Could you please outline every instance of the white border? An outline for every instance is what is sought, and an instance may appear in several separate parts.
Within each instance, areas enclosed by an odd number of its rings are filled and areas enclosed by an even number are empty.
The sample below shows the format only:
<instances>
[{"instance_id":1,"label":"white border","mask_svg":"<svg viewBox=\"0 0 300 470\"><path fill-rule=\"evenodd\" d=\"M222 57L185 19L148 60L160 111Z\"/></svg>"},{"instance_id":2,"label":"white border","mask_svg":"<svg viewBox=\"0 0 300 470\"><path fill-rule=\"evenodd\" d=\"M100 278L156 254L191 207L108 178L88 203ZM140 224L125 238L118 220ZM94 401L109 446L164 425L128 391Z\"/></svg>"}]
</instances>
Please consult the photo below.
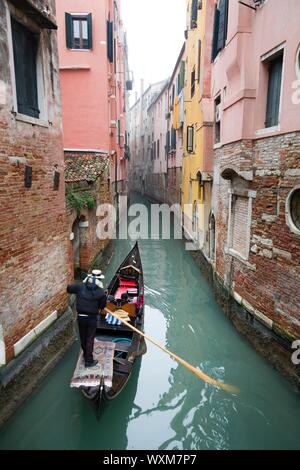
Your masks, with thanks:
<instances>
[{"instance_id":1,"label":"white border","mask_svg":"<svg viewBox=\"0 0 300 470\"><path fill-rule=\"evenodd\" d=\"M290 192L286 200L286 206L285 210L286 218L286 222L289 227L291 231L297 235L300 235L300 229L298 229L294 223L291 215L290 206L291 201L292 197L296 190L300 190L300 185L296 185Z\"/></svg>"},{"instance_id":2,"label":"white border","mask_svg":"<svg viewBox=\"0 0 300 470\"><path fill-rule=\"evenodd\" d=\"M286 41L271 50L267 53L261 56L261 63L264 64L278 52L282 50L283 51L282 64L282 76L281 83L280 98L278 118L278 124L275 126L262 128L255 131L255 135L262 135L269 132L276 132L280 131L281 118L282 114L283 94L284 85L285 71L286 49Z\"/></svg>"},{"instance_id":3,"label":"white border","mask_svg":"<svg viewBox=\"0 0 300 470\"><path fill-rule=\"evenodd\" d=\"M13 12L10 8L8 2L5 2L7 26L7 35L9 55L9 63L11 78L11 86L12 90L13 106L12 110L15 114L16 120L44 127L49 127L48 117L46 85L44 63L44 61L42 30L39 28L40 41L39 39L37 58L37 83L38 103L40 110L40 117L36 118L22 114L18 112L15 71L14 62L13 49L12 34L11 19ZM21 22L20 18L17 19ZM18 11L17 7L15 11Z\"/></svg>"}]
</instances>

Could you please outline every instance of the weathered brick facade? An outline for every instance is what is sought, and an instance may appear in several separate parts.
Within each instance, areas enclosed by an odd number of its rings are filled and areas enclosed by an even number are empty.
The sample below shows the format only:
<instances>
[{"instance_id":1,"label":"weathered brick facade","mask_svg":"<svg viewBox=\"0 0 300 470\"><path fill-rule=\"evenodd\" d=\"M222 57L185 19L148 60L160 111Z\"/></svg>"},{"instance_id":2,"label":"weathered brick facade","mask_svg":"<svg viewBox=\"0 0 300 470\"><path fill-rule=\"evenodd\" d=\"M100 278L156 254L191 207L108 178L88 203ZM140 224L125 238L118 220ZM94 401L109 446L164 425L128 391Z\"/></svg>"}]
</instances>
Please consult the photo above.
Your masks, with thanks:
<instances>
[{"instance_id":1,"label":"weathered brick facade","mask_svg":"<svg viewBox=\"0 0 300 470\"><path fill-rule=\"evenodd\" d=\"M216 244L216 271L228 288L250 313L259 318L278 334L289 341L300 337L300 236L292 231L286 222L286 203L289 192L300 183L300 132L293 133L250 141L242 141L226 145L215 151L215 168L219 168L219 177L215 178L216 182L215 186ZM226 175L231 167L239 173L250 176L250 180L244 183L248 190L253 192L252 207L250 215L250 242L249 251L245 259L238 255L232 254L228 245L230 198L228 192L234 183L223 178L221 174ZM232 228L245 237L245 222ZM236 206L240 215L242 206Z\"/></svg>"},{"instance_id":2,"label":"weathered brick facade","mask_svg":"<svg viewBox=\"0 0 300 470\"><path fill-rule=\"evenodd\" d=\"M70 276L68 252L67 227L63 170L63 154L57 45L56 32L47 27L56 28L52 22L47 26L45 16L52 20L55 13L55 1L12 2L11 10L7 10L3 0L0 4L0 54L1 58L0 77L0 204L1 208L0 231L1 235L0 256L0 323L3 327L7 363L14 355L14 344L56 309L60 316L67 308L66 286ZM18 114L14 101L15 87L12 70L13 58L11 45L10 14L34 30L39 30L41 49L43 60L44 99L47 112L47 121L39 122ZM25 166L32 167L32 186L27 188L24 184ZM54 170L60 172L60 181L58 189L54 189ZM19 5L21 9L15 9L15 5Z\"/></svg>"},{"instance_id":3,"label":"weathered brick facade","mask_svg":"<svg viewBox=\"0 0 300 470\"><path fill-rule=\"evenodd\" d=\"M146 175L145 179L144 194L160 202L166 203L170 205L176 204L180 204L180 196L182 176L182 171L181 167L169 168L167 173L165 174L154 173ZM141 191L141 187L137 190Z\"/></svg>"}]
</instances>

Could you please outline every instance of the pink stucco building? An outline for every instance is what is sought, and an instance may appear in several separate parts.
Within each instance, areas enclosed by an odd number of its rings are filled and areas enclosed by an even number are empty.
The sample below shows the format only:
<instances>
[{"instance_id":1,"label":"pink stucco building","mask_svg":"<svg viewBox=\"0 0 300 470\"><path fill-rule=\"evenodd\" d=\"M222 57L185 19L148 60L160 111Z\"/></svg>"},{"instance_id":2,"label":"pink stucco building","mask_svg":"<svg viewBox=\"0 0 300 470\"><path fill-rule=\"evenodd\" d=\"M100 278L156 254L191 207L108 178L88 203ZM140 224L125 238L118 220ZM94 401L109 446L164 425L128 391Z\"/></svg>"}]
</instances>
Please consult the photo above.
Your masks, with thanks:
<instances>
[{"instance_id":1,"label":"pink stucco building","mask_svg":"<svg viewBox=\"0 0 300 470\"><path fill-rule=\"evenodd\" d=\"M123 191L125 184L126 176L126 153L125 148L126 140L125 121L127 88L129 88L126 39L120 14L120 1L106 0L99 2L92 0L65 0L57 3L58 32L63 118L64 150L67 154L78 153L94 154L96 156L109 155L111 162L111 182L117 180ZM116 185L115 192L119 191Z\"/></svg>"},{"instance_id":2,"label":"pink stucco building","mask_svg":"<svg viewBox=\"0 0 300 470\"><path fill-rule=\"evenodd\" d=\"M277 366L298 383L296 368L290 362L293 341L300 338L300 163L300 102L299 98L300 60L300 2L296 0L247 0L245 5L236 0L219 0L216 4L213 46L212 91L214 114L214 177L212 209L213 229L216 237L214 271L218 291L225 289L231 299L225 306L239 330L244 332L265 356L273 359Z\"/></svg>"}]
</instances>

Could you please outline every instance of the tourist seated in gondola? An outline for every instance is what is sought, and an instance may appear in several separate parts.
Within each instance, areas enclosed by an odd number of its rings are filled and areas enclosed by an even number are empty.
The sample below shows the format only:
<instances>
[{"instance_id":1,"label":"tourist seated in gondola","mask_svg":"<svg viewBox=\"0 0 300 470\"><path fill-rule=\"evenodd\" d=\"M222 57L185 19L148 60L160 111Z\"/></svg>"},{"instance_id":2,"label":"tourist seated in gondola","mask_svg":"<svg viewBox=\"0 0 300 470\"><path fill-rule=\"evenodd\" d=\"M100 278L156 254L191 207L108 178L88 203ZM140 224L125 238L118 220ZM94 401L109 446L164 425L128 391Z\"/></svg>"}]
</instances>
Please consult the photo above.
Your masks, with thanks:
<instances>
[{"instance_id":1,"label":"tourist seated in gondola","mask_svg":"<svg viewBox=\"0 0 300 470\"><path fill-rule=\"evenodd\" d=\"M80 339L86 368L93 367L99 362L93 358L94 341L97 327L97 316L99 315L99 311L106 307L107 297L103 288L102 280L105 278L100 270L93 270L81 284L68 285L67 290L68 294L76 294L76 307L78 315L78 323Z\"/></svg>"}]
</instances>

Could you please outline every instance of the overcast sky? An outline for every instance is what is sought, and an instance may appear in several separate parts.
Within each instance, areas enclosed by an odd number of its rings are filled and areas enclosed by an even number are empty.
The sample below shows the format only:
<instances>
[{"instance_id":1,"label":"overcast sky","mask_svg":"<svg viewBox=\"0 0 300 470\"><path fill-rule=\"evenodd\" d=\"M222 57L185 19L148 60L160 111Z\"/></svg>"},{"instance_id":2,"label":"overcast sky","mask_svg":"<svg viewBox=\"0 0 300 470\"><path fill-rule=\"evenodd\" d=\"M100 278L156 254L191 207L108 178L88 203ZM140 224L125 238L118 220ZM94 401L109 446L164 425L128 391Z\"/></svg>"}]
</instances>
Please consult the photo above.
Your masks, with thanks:
<instances>
[{"instance_id":1,"label":"overcast sky","mask_svg":"<svg viewBox=\"0 0 300 470\"><path fill-rule=\"evenodd\" d=\"M129 66L134 75L134 86L136 91L140 94L140 81L143 77L145 81L145 87L152 83L162 80L171 75L182 46L184 42L184 33L186 22L186 0L121 0L121 14L127 34L129 53ZM131 94L131 103L135 102L134 91Z\"/></svg>"}]
</instances>

